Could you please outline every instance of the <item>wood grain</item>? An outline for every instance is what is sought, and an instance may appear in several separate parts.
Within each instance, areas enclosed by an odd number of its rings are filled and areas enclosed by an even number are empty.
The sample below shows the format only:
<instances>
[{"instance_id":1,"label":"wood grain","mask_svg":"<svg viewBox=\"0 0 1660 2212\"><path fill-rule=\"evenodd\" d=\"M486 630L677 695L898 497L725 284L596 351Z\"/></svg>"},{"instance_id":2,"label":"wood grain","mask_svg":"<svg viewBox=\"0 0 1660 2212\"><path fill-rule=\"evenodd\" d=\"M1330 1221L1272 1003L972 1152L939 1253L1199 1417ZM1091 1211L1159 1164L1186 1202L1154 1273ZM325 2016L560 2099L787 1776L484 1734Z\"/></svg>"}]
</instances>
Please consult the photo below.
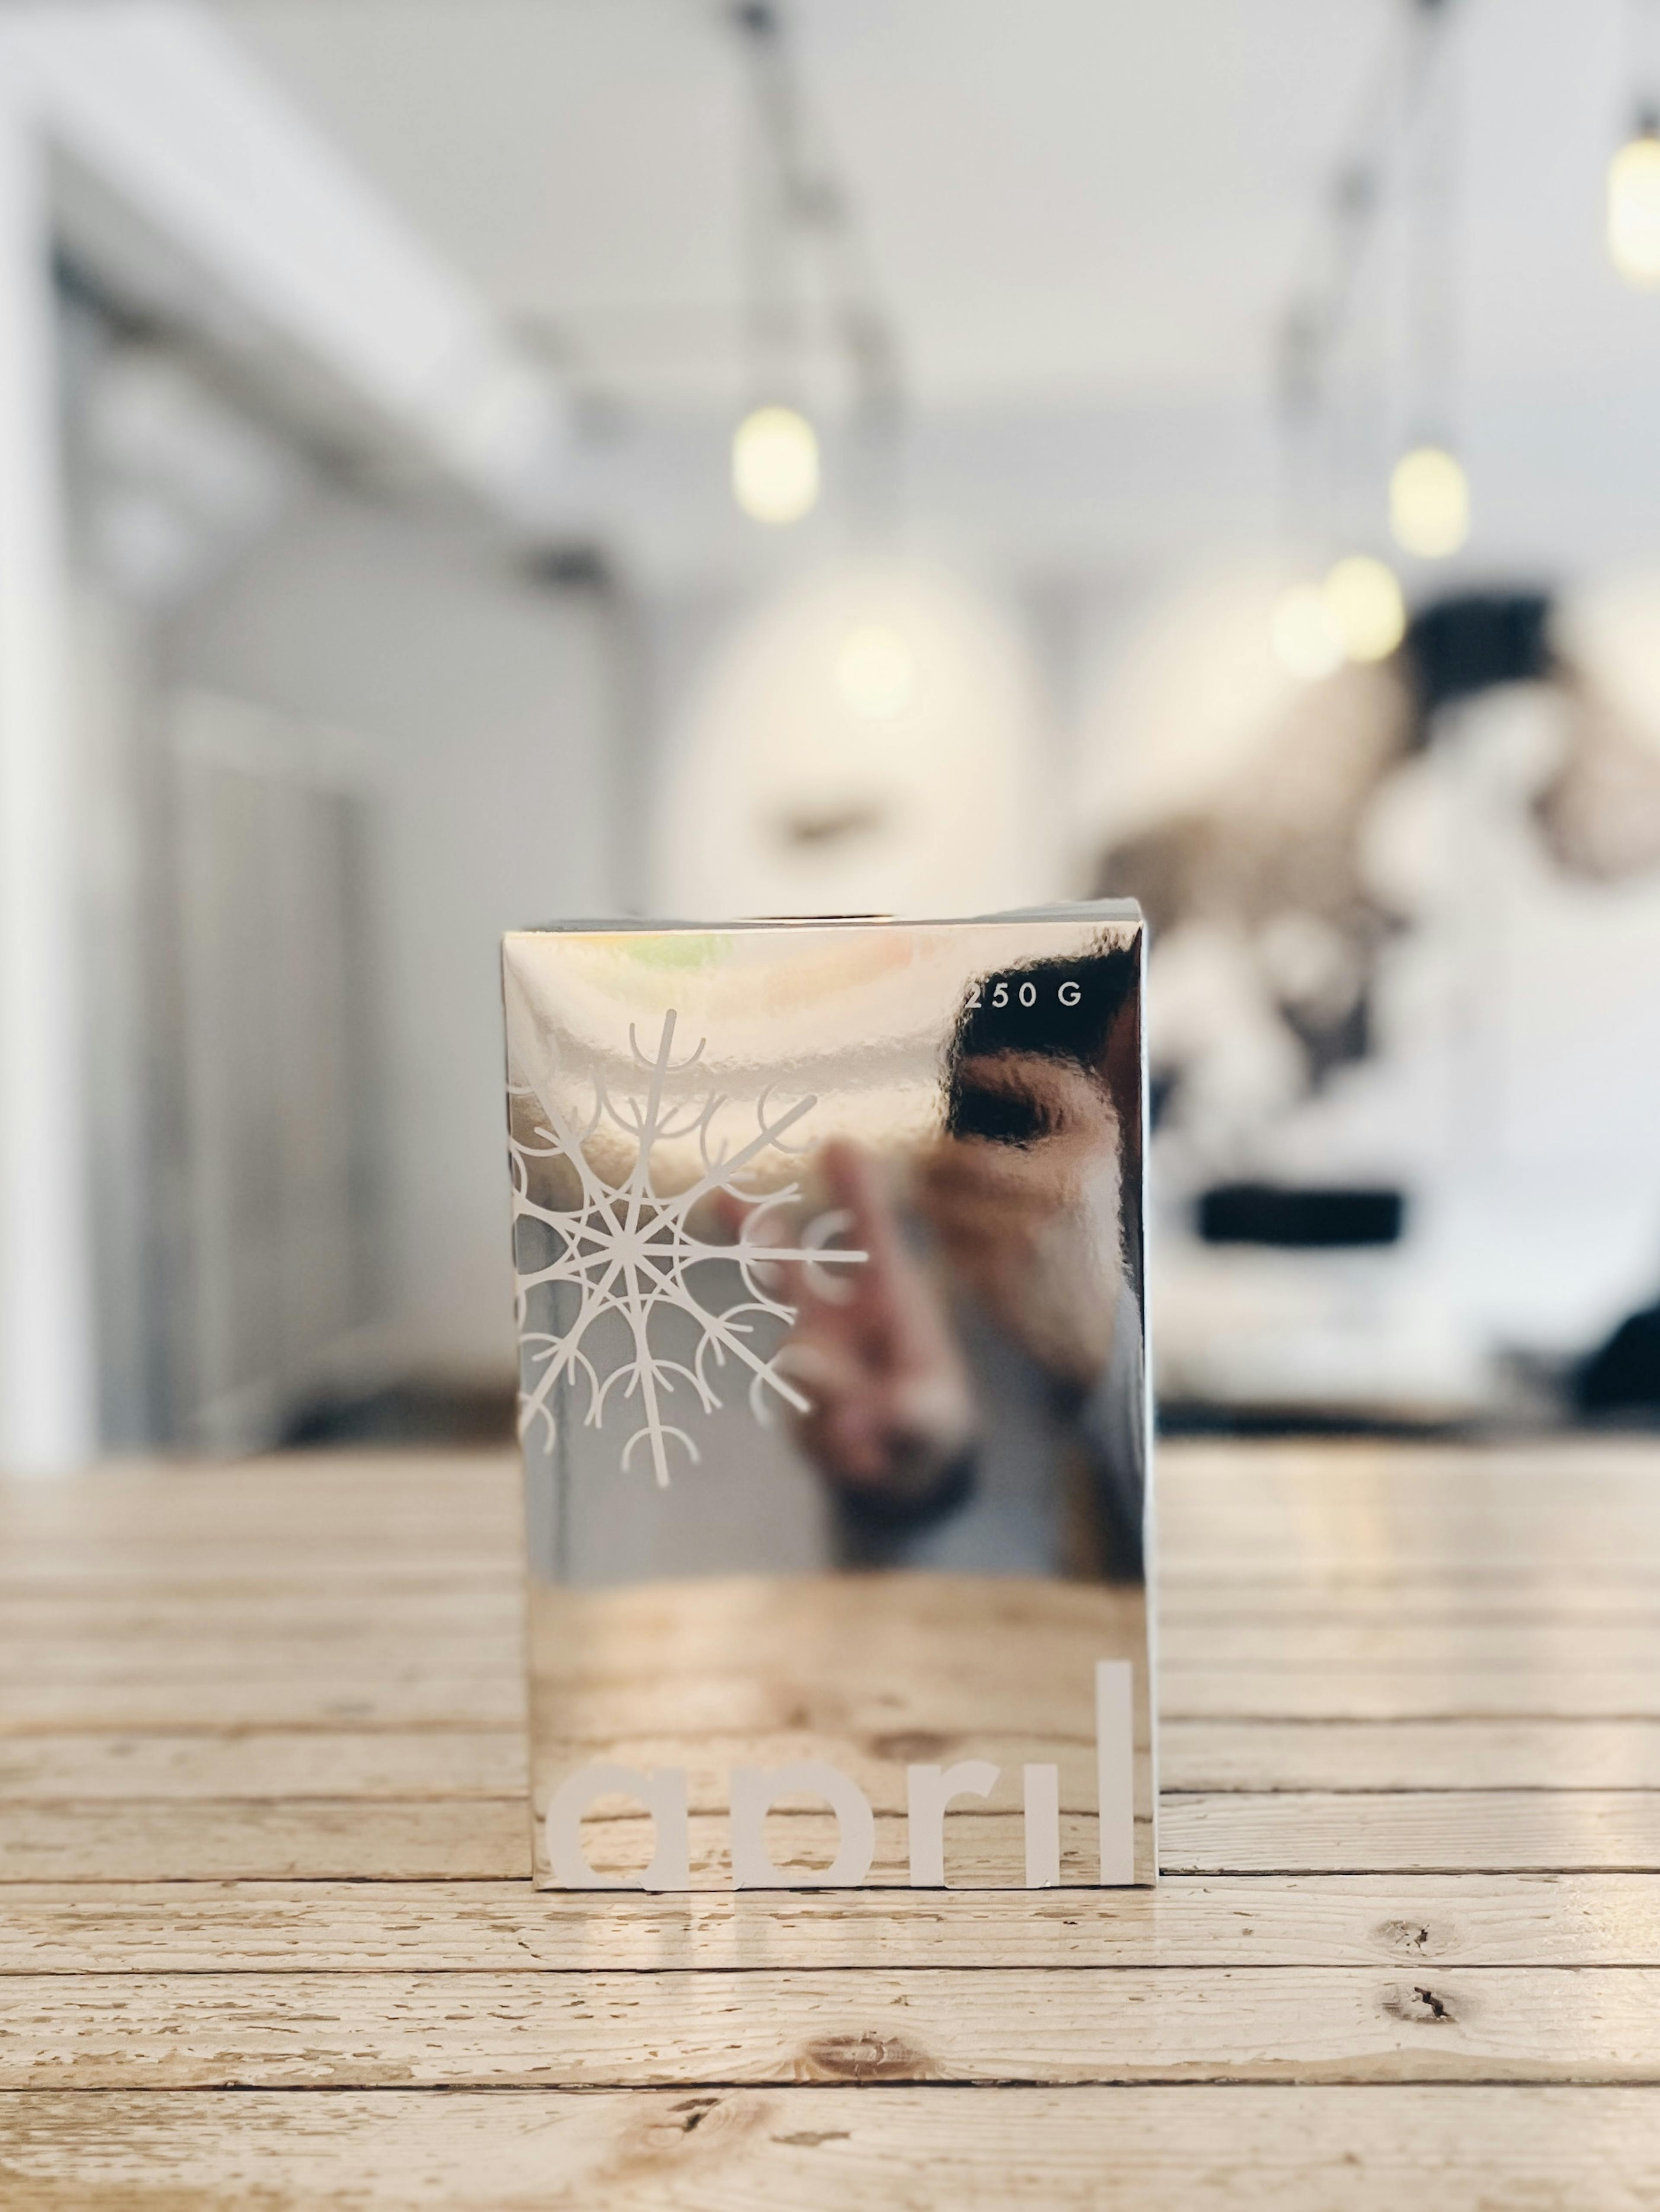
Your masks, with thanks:
<instances>
[{"instance_id":1,"label":"wood grain","mask_svg":"<svg viewBox=\"0 0 1660 2212\"><path fill-rule=\"evenodd\" d=\"M1160 1638L1167 1681L1238 1672L1255 1676L1398 1678L1410 1696L1414 1676L1433 1684L1517 1677L1499 1692L1511 1698L1538 1696L1556 1681L1572 1696L1583 1679L1660 1677L1660 1622L1557 1620L1530 1625L1493 1619L1460 1623L1293 1618L1262 1621L1235 1617L1215 1624L1174 1623ZM122 1638L48 1632L0 1633L0 1709L27 1711L32 1686L84 1682L92 1689L135 1678L154 1686L211 1675L223 1680L425 1675L496 1680L516 1671L523 1651L522 1631L504 1605L498 1619L422 1628L417 1620L384 1625L374 1613L330 1625L328 1632L255 1620L241 1629L184 1620ZM668 1675L694 1696L699 1674L694 1663L679 1661L666 1641L660 1663L648 1647L639 1651L631 1682L648 1694ZM873 1660L871 1680L926 1680L897 1650L891 1661ZM812 1638L797 1634L795 1667L804 1682L822 1679ZM1056 1668L1080 1639L1056 1640L1055 1652L1031 1651L1034 1673ZM963 1690L983 1694L995 1675L988 1662L970 1669ZM915 1647L926 1652L931 1641L927 1626L918 1623Z\"/></svg>"},{"instance_id":2,"label":"wood grain","mask_svg":"<svg viewBox=\"0 0 1660 2212\"><path fill-rule=\"evenodd\" d=\"M523 1730L465 1729L416 1732L259 1729L229 1735L112 1732L0 1738L0 1803L143 1799L296 1801L313 1799L498 1797L523 1802L528 1790L528 1764Z\"/></svg>"},{"instance_id":3,"label":"wood grain","mask_svg":"<svg viewBox=\"0 0 1660 2212\"><path fill-rule=\"evenodd\" d=\"M533 1892L522 1881L25 1884L0 1892L0 1973L301 1972L320 1973L766 1967L1069 1966L1584 1966L1660 1967L1660 1885L1646 1875L1502 1875L1166 1878L1153 1893L787 1893L663 1897Z\"/></svg>"},{"instance_id":4,"label":"wood grain","mask_svg":"<svg viewBox=\"0 0 1660 2212\"><path fill-rule=\"evenodd\" d=\"M1573 1438L1490 1449L1316 1442L1167 1449L1162 1474L1165 1864L1189 1867L1153 1893L532 1893L525 1881L518 1476L508 1455L387 1455L110 1470L65 1486L0 1486L0 2202L58 2212L225 2204L758 2207L1389 2205L1651 2206L1660 2194L1660 1449L1652 1441ZM905 1709L757 1705L755 1729L840 1748L883 1807L883 1852L897 1871ZM642 1752L681 1746L702 1787L756 1737L716 1732L688 1653L634 1738ZM973 1680L939 1756L998 1753L995 1682ZM780 1821L784 1849L822 1847L811 1814ZM703 1797L699 1847L718 1854L721 1821Z\"/></svg>"},{"instance_id":5,"label":"wood grain","mask_svg":"<svg viewBox=\"0 0 1660 2212\"><path fill-rule=\"evenodd\" d=\"M1660 1673L1462 1672L1446 1676L1415 1668L1298 1674L1280 1670L1186 1671L1162 1665L1158 1680L1159 1712L1164 1719L1375 1721L1464 1719L1522 1720L1651 1720L1660 1718Z\"/></svg>"},{"instance_id":6,"label":"wood grain","mask_svg":"<svg viewBox=\"0 0 1660 2212\"><path fill-rule=\"evenodd\" d=\"M1660 1973L1647 1970L1407 1967L1395 1972L1335 1968L862 1970L857 1976L784 1971L332 1976L259 1974L11 1976L0 2021L0 2088L714 2085L800 2081L998 2082L1535 2081L1660 2083Z\"/></svg>"},{"instance_id":7,"label":"wood grain","mask_svg":"<svg viewBox=\"0 0 1660 2212\"><path fill-rule=\"evenodd\" d=\"M988 2087L970 2093L877 2086L684 2091L465 2093L112 2094L94 2098L46 2092L0 2100L0 2166L9 2212L206 2212L234 2204L284 2212L325 2204L522 2212L604 2206L605 2212L775 2212L781 2207L911 2212L937 2203L974 2212L1121 2212L1189 2204L1223 2212L1393 2212L1414 2203L1531 2212L1647 2212L1660 2197L1660 2103L1644 2089L1544 2087Z\"/></svg>"},{"instance_id":8,"label":"wood grain","mask_svg":"<svg viewBox=\"0 0 1660 2212\"><path fill-rule=\"evenodd\" d=\"M181 1801L162 1799L20 1806L0 1826L0 1881L420 1880L510 1878L530 1871L529 1815L518 1799ZM1646 1791L1167 1794L1160 1809L1161 1858L1166 1871L1188 1874L1509 1871L1660 1870L1660 1795ZM1019 1816L957 1809L947 1830L947 1880L958 1886L1008 1886L1018 1855L1006 1838ZM830 1815L780 1811L768 1821L769 1848L780 1869L815 1870L834 1856L837 1832ZM650 1823L629 1816L591 1822L590 1860L599 1873L635 1874L652 1856ZM690 1824L693 1882L723 1888L730 1882L726 1815L694 1813ZM908 1832L900 1813L878 1813L873 1884L909 1883ZM1062 1814L1063 1881L1087 1884L1092 1874L1093 1820Z\"/></svg>"},{"instance_id":9,"label":"wood grain","mask_svg":"<svg viewBox=\"0 0 1660 2212\"><path fill-rule=\"evenodd\" d=\"M335 1670L316 1674L282 1672L228 1677L206 1668L157 1681L140 1675L96 1681L50 1680L0 1684L0 1736L83 1731L101 1735L127 1730L226 1735L249 1729L313 1729L332 1734L344 1728L392 1729L524 1729L526 1715L525 1685L516 1673L465 1671L419 1657L395 1672Z\"/></svg>"},{"instance_id":10,"label":"wood grain","mask_svg":"<svg viewBox=\"0 0 1660 2212\"><path fill-rule=\"evenodd\" d=\"M523 1730L510 1725L488 1731L468 1726L416 1731L250 1729L235 1734L99 1733L0 1737L0 1802L147 1798L283 1800L321 1798L524 1797L529 1784ZM1170 1791L1660 1789L1660 1721L1259 1722L1164 1721L1160 1741L1160 1775ZM696 1759L721 1768L751 1759L756 1747L749 1739L700 1738ZM635 1764L665 1763L664 1739L655 1736L623 1743L622 1754ZM892 1763L855 1753L847 1769L870 1784ZM829 1755L823 1740L802 1735L789 1739L791 1757ZM1011 1747L976 1736L975 1749L994 1759ZM941 1759L967 1753L965 1737L941 1744Z\"/></svg>"},{"instance_id":11,"label":"wood grain","mask_svg":"<svg viewBox=\"0 0 1660 2212\"><path fill-rule=\"evenodd\" d=\"M1164 1718L1159 1743L1161 1779L1171 1790L1207 1791L1622 1789L1660 1789L1660 1723L1648 1721L1478 1720L1335 1722L1275 1720L1243 1725L1220 1721L1174 1720Z\"/></svg>"},{"instance_id":12,"label":"wood grain","mask_svg":"<svg viewBox=\"0 0 1660 2212\"><path fill-rule=\"evenodd\" d=\"M0 1735L131 1731L226 1733L248 1729L512 1729L525 1724L525 1688L515 1674L467 1670L421 1657L392 1673L346 1671L222 1676L206 1670L157 1681L142 1676L96 1681L41 1680L0 1684ZM1517 1672L1444 1677L1420 1671L1297 1674L1225 1669L1195 1674L1164 1666L1158 1680L1160 1718L1168 1720L1308 1721L1530 1720L1660 1721L1660 1673L1554 1676ZM712 1724L695 1702L696 1685L665 1686L661 1724L678 1731ZM996 1720L964 1699L963 1729ZM902 1705L887 1723L896 1730L909 1725ZM619 1735L635 1715L618 1710Z\"/></svg>"}]
</instances>

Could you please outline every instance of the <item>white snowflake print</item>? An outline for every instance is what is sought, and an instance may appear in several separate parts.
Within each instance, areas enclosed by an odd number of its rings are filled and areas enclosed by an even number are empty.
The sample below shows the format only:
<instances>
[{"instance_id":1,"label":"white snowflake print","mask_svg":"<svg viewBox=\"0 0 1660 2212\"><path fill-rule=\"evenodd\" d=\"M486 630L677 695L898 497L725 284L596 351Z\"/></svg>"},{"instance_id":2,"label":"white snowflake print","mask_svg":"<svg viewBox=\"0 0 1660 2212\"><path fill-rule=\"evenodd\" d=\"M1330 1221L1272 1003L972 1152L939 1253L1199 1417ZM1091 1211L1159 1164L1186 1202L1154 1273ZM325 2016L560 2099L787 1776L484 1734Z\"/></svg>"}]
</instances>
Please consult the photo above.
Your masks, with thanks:
<instances>
[{"instance_id":1,"label":"white snowflake print","mask_svg":"<svg viewBox=\"0 0 1660 2212\"><path fill-rule=\"evenodd\" d=\"M664 1400L687 1385L706 1414L721 1406L710 1374L732 1362L747 1373L751 1410L765 1423L769 1392L803 1413L810 1401L755 1340L757 1328L778 1339L794 1323L798 1309L776 1293L777 1268L799 1266L819 1295L836 1296L826 1270L863 1263L867 1254L830 1244L852 1224L845 1212L816 1216L792 1245L778 1241L783 1214L802 1197L800 1181L762 1192L745 1188L744 1176L767 1152L795 1152L786 1139L818 1103L810 1095L775 1114L764 1092L755 1106L756 1133L730 1154L715 1133L727 1097L708 1091L681 1107L665 1106L668 1082L699 1065L708 1040L678 1064L672 1057L677 1014L667 1012L654 1055L642 1050L630 1024L629 1045L643 1077L642 1094L615 1103L596 1079L592 1114L577 1127L539 1090L511 1086L530 1109L532 1142L510 1131L518 1321L526 1379L521 1390L520 1434L554 1444L558 1386L579 1376L587 1385L586 1423L598 1427L613 1392L638 1401L639 1425L621 1449L623 1469L644 1439L659 1486L668 1485L671 1440L696 1464L700 1449L687 1429L666 1419ZM665 1194L654 1185L654 1152L661 1143L695 1139L702 1170L686 1188ZM691 1228L694 1208L720 1193L745 1209L733 1242L709 1242ZM629 1139L633 1162L620 1182L607 1182L588 1156L592 1139L607 1124ZM534 1162L562 1159L580 1183L580 1198L569 1207L538 1203ZM544 1265L523 1265L523 1224L539 1224L553 1251ZM734 1303L711 1304L696 1273L717 1267L710 1287L737 1274L741 1289ZM591 1340L603 1324L623 1350L603 1376ZM691 1332L687 1357L671 1357L665 1336L678 1331L684 1348ZM550 1303L556 1327L538 1327Z\"/></svg>"}]
</instances>

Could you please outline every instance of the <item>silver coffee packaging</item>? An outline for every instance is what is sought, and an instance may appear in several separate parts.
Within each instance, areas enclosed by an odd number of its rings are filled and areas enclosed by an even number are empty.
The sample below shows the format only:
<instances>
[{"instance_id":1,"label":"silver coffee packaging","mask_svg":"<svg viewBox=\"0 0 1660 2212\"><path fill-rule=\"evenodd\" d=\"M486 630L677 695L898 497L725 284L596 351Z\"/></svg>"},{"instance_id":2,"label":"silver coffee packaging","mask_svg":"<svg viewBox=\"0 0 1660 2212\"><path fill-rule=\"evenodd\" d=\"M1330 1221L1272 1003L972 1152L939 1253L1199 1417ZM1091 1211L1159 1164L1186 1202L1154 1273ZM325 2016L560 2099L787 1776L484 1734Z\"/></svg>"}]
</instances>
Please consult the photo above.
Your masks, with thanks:
<instances>
[{"instance_id":1,"label":"silver coffee packaging","mask_svg":"<svg viewBox=\"0 0 1660 2212\"><path fill-rule=\"evenodd\" d=\"M535 1878L542 1887L670 1889L888 1886L1006 1888L1152 1883L1157 1868L1150 1607L1151 1465L1144 1324L1142 921L1133 905L1102 902L963 921L818 921L744 925L552 927L508 935L503 947L514 1250L530 1546L529 1630Z\"/></svg>"}]
</instances>

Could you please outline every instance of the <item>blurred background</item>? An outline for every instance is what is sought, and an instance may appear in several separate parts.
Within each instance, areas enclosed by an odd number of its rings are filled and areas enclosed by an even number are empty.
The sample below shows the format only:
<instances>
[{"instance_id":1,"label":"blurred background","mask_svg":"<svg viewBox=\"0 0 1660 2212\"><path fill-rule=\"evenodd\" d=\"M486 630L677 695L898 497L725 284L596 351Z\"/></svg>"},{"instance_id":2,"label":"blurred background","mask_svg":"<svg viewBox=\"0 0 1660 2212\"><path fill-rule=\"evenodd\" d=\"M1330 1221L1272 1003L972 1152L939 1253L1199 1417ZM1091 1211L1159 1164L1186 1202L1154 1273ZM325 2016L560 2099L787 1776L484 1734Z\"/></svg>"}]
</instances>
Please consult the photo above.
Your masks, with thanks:
<instances>
[{"instance_id":1,"label":"blurred background","mask_svg":"<svg viewBox=\"0 0 1660 2212\"><path fill-rule=\"evenodd\" d=\"M1152 915L1153 1344L1171 1425L1433 1427L1654 1419L1660 1395L1660 19L1654 0L13 0L0 9L0 1464L49 1472L106 1452L509 1434L513 1364L496 943L502 928L562 915L976 911L1096 891L1135 893Z\"/></svg>"}]
</instances>

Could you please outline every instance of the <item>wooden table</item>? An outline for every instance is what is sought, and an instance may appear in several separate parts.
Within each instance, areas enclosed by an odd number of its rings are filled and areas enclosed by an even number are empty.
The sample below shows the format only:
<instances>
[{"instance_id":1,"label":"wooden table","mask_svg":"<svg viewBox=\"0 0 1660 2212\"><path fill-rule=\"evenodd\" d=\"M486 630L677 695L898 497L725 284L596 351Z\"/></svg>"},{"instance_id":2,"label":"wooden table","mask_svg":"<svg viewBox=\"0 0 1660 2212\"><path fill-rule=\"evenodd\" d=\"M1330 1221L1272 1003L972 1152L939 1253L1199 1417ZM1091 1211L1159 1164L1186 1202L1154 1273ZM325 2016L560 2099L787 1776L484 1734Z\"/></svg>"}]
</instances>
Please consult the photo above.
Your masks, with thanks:
<instances>
[{"instance_id":1,"label":"wooden table","mask_svg":"<svg viewBox=\"0 0 1660 2212\"><path fill-rule=\"evenodd\" d=\"M135 1469L0 1492L0 2192L6 2209L242 2206L1097 2207L1655 2206L1660 2196L1660 1445L1575 1442L1491 1452L1372 1445L1183 1446L1164 1454L1164 1884L1156 1894L538 1896L526 1882L516 1478L502 1457L307 1458L213 1470Z\"/></svg>"}]
</instances>

